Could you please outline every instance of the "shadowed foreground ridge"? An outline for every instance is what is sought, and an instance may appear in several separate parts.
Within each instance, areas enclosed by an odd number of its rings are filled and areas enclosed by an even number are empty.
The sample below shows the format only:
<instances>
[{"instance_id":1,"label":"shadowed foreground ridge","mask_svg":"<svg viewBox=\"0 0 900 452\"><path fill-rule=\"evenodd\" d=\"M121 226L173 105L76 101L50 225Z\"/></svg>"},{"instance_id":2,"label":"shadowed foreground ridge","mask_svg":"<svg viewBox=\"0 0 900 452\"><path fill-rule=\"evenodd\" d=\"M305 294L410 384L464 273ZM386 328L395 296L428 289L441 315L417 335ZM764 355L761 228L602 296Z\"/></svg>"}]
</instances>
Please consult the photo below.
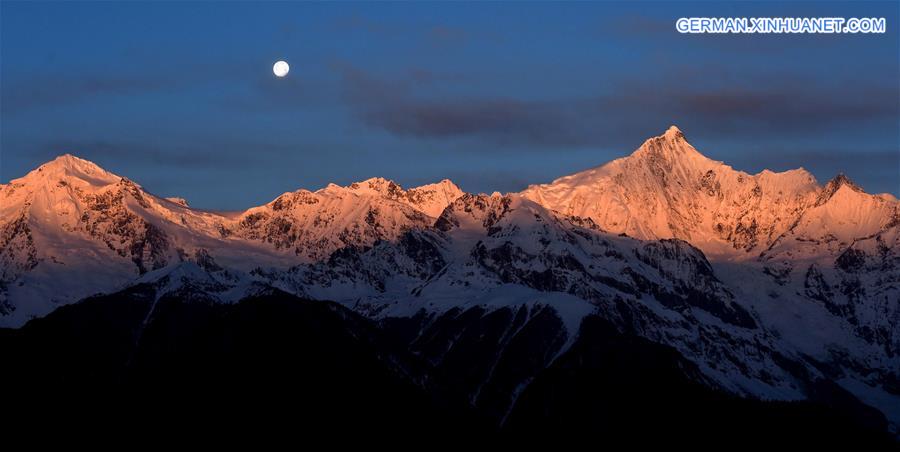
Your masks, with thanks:
<instances>
[{"instance_id":1,"label":"shadowed foreground ridge","mask_svg":"<svg viewBox=\"0 0 900 452\"><path fill-rule=\"evenodd\" d=\"M403 339L402 328L378 325L334 303L299 299L288 294L275 292L224 305L192 297L164 297L155 303L146 287L137 286L122 293L94 298L60 309L17 330L0 330L0 350L13 371L0 374L0 386L18 389L8 400L4 411L20 413L17 422L28 423L50 412L65 420L65 429L103 422L126 430L151 428L158 435L201 435L205 432L240 428L240 435L302 436L315 439L328 432L386 433L406 439L437 435L514 440L593 437L606 442L654 443L663 439L672 444L728 444L741 437L740 443L803 444L851 443L871 448L891 446L882 416L838 391L836 395L818 402L763 402L738 398L697 383L701 373L672 349L620 332L600 317L586 317L578 341L550 367L540 371L507 415L476 409L457 396L466 371L433 367Z\"/></svg>"}]
</instances>

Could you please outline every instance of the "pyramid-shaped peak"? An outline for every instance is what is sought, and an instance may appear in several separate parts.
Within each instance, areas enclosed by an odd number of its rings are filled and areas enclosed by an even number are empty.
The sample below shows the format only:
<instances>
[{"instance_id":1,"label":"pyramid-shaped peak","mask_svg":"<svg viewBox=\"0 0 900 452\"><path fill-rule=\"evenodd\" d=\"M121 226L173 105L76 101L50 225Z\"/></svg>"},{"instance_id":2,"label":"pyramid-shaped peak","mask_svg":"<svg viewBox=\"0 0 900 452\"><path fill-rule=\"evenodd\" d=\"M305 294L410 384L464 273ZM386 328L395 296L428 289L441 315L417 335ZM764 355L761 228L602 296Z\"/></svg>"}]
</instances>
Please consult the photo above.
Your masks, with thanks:
<instances>
[{"instance_id":1,"label":"pyramid-shaped peak","mask_svg":"<svg viewBox=\"0 0 900 452\"><path fill-rule=\"evenodd\" d=\"M689 143L686 141L684 133L675 125L672 125L660 135L654 136L646 140L641 147L646 147L651 144L660 143L669 146L683 147L681 146L691 147Z\"/></svg>"},{"instance_id":2,"label":"pyramid-shaped peak","mask_svg":"<svg viewBox=\"0 0 900 452\"><path fill-rule=\"evenodd\" d=\"M843 185L848 185L854 188L858 189L860 187L854 183L848 176L841 172L840 172L827 183L827 185L832 186L838 188Z\"/></svg>"},{"instance_id":3,"label":"pyramid-shaped peak","mask_svg":"<svg viewBox=\"0 0 900 452\"><path fill-rule=\"evenodd\" d=\"M631 156L641 158L650 158L654 160L660 160L672 162L686 161L707 162L711 160L695 149L691 144L687 142L682 131L677 126L671 125L663 134L647 139Z\"/></svg>"},{"instance_id":4,"label":"pyramid-shaped peak","mask_svg":"<svg viewBox=\"0 0 900 452\"><path fill-rule=\"evenodd\" d=\"M828 201L838 191L843 187L847 187L853 191L862 193L864 192L862 188L854 183L850 178L843 173L839 173L826 183L819 195L816 204L820 205Z\"/></svg>"},{"instance_id":5,"label":"pyramid-shaped peak","mask_svg":"<svg viewBox=\"0 0 900 452\"><path fill-rule=\"evenodd\" d=\"M851 180L848 176L841 172L839 173L828 182L822 192L828 192L832 194L842 187L846 186L851 189L858 192L865 192L862 188Z\"/></svg>"}]
</instances>

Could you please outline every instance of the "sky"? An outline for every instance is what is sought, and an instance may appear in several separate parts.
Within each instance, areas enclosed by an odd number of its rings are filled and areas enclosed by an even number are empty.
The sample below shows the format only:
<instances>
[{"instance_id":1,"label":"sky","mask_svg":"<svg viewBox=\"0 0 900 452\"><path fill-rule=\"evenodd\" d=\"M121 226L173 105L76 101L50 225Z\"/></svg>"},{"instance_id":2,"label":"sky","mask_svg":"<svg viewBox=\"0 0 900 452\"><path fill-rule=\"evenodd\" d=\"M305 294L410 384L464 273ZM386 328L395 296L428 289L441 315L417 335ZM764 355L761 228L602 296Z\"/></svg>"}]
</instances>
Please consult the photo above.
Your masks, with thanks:
<instances>
[{"instance_id":1,"label":"sky","mask_svg":"<svg viewBox=\"0 0 900 452\"><path fill-rule=\"evenodd\" d=\"M897 2L533 2L521 3L131 2L4 2L0 3L0 182L8 182L60 154L71 153L133 180L156 195L184 197L194 207L233 210L266 203L282 193L302 188L314 190L333 182L343 185L380 175L408 187L449 178L469 192L516 191L629 154L645 140L676 124L701 153L746 172L808 168L822 184L841 171L869 192L900 194L900 12ZM684 35L674 29L678 17L886 17L888 33L860 35ZM285 60L292 66L288 76L278 80L271 71L276 60Z\"/></svg>"}]
</instances>

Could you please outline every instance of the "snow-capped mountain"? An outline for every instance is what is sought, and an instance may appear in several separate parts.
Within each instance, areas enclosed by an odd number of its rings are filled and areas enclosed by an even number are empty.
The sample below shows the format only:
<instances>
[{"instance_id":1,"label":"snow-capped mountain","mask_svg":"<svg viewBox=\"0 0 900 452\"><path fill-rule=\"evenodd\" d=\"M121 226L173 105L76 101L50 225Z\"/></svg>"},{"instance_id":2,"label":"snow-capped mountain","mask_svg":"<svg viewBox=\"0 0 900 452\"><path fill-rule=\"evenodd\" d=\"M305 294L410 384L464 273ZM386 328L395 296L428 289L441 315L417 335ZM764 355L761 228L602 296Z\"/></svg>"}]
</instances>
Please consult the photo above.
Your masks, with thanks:
<instances>
[{"instance_id":1,"label":"snow-capped mountain","mask_svg":"<svg viewBox=\"0 0 900 452\"><path fill-rule=\"evenodd\" d=\"M662 135L647 140L632 154L598 167L558 179L549 184L529 186L522 195L562 214L589 218L606 231L625 234L641 239L677 238L691 242L710 256L753 257L787 231L807 208L815 204L820 188L812 175L803 169L774 173L767 170L755 175L735 170L724 163L708 159L687 142L683 133L673 126Z\"/></svg>"},{"instance_id":2,"label":"snow-capped mountain","mask_svg":"<svg viewBox=\"0 0 900 452\"><path fill-rule=\"evenodd\" d=\"M326 258L336 250L349 247L369 247L380 240L393 240L406 230L429 227L435 220L431 215L461 190L449 181L406 190L389 180L372 179L346 187L331 185L315 192L303 190L284 194L267 204L231 216L189 208L185 200L156 197L129 179L108 172L91 162L65 154L0 188L0 325L20 325L32 317L44 315L57 307L96 293L120 289L136 281L141 275L209 255L208 250L215 250L216 259L233 268L246 271L261 265L290 266L300 262Z\"/></svg>"},{"instance_id":3,"label":"snow-capped mountain","mask_svg":"<svg viewBox=\"0 0 900 452\"><path fill-rule=\"evenodd\" d=\"M841 174L822 187L806 170L750 175L702 156L676 127L648 140L632 154L595 168L511 194L466 194L449 180L408 190L382 178L283 194L268 204L230 215L192 209L184 199L155 197L136 183L66 154L0 187L0 325L14 327L99 291L109 293L140 284L152 286L156 299L177 292L229 304L259 291L276 290L307 298L336 301L386 326L403 324L404 340L437 371L466 373L458 389L468 402L503 420L540 370L549 367L578 340L584 319L598 316L621 332L670 347L696 366L704 384L740 396L780 400L821 399L821 381L830 382L900 424L900 203L890 195L869 195ZM479 365L464 366L451 350L467 331L481 331L472 341L489 340ZM539 353L525 358L510 345L525 337Z\"/></svg>"},{"instance_id":4,"label":"snow-capped mountain","mask_svg":"<svg viewBox=\"0 0 900 452\"><path fill-rule=\"evenodd\" d=\"M268 204L247 210L232 223L225 222L222 236L232 235L265 242L280 250L291 252L302 260L311 261L326 259L336 250L349 247L370 247L378 241L397 239L405 230L428 228L447 204L463 193L449 180L408 190L391 181L380 178L374 178L343 187L332 184L315 192L303 190L284 194Z\"/></svg>"}]
</instances>

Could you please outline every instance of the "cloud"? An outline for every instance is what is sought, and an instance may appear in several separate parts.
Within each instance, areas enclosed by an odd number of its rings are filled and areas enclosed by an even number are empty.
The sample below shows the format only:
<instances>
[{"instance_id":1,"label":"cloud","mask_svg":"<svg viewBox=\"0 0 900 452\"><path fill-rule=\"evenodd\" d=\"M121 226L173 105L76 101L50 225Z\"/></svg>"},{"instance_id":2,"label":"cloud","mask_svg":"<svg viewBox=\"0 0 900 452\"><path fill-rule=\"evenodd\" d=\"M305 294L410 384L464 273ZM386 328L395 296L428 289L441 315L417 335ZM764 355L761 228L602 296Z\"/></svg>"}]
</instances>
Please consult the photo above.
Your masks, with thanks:
<instances>
[{"instance_id":1,"label":"cloud","mask_svg":"<svg viewBox=\"0 0 900 452\"><path fill-rule=\"evenodd\" d=\"M342 64L334 67L341 73L344 83L344 95L356 115L367 125L383 129L395 135L425 138L482 137L499 142L542 144L552 144L560 141L567 132L565 128L567 111L560 104L500 97L457 99L422 99L416 94L420 89L434 84L455 80L451 77L442 77L430 72L413 72L409 76L390 79L379 78L352 66Z\"/></svg>"},{"instance_id":2,"label":"cloud","mask_svg":"<svg viewBox=\"0 0 900 452\"><path fill-rule=\"evenodd\" d=\"M900 116L896 100L900 95L897 87L867 83L828 84L818 80L800 79L785 75L750 78L726 73L720 83L705 80L701 72L689 72L656 80L623 80L613 83L609 94L587 93L576 98L532 99L522 97L437 95L434 84L448 85L454 81L431 77L425 80L400 76L388 79L345 65L336 67L342 75L345 96L355 115L366 124L399 136L429 139L473 139L496 145L513 145L530 148L634 145L635 138L657 133L669 125L689 123L702 127L704 136L740 139L758 138L761 132L773 138L802 135L866 124L893 131Z\"/></svg>"},{"instance_id":3,"label":"cloud","mask_svg":"<svg viewBox=\"0 0 900 452\"><path fill-rule=\"evenodd\" d=\"M361 114L367 124L377 126L396 134L420 137L442 138L466 136L483 136L502 142L525 142L533 145L552 144L569 141L568 133L564 113L551 104L503 98L458 101L414 101L406 100L370 108Z\"/></svg>"},{"instance_id":4,"label":"cloud","mask_svg":"<svg viewBox=\"0 0 900 452\"><path fill-rule=\"evenodd\" d=\"M46 108L92 101L107 96L127 96L148 94L167 93L210 82L210 74L216 74L216 81L235 80L254 76L254 63L234 60L210 62L196 61L169 61L164 64L147 60L143 72L120 75L112 75L100 73L85 73L79 74L62 72L58 75L30 75L26 78L11 80L4 79L0 93L0 110L4 115L20 113L35 109Z\"/></svg>"},{"instance_id":5,"label":"cloud","mask_svg":"<svg viewBox=\"0 0 900 452\"><path fill-rule=\"evenodd\" d=\"M2 93L2 114L17 113L35 108L68 104L97 96L141 93L160 90L172 86L172 80L167 78L146 76L126 77L118 77L99 75L89 75L85 76L35 76L3 88Z\"/></svg>"},{"instance_id":6,"label":"cloud","mask_svg":"<svg viewBox=\"0 0 900 452\"><path fill-rule=\"evenodd\" d=\"M809 81L805 87L791 84L773 84L762 87L730 89L718 89L676 94L676 101L685 113L711 121L721 123L732 117L734 121L751 121L775 127L783 125L794 130L815 130L838 123L856 122L898 117L898 110L895 102L884 102L889 96L898 96L897 88L884 86L850 86L835 92Z\"/></svg>"},{"instance_id":7,"label":"cloud","mask_svg":"<svg viewBox=\"0 0 900 452\"><path fill-rule=\"evenodd\" d=\"M249 142L219 137L203 137L191 139L196 145L170 142L154 142L111 139L58 139L46 141L37 145L29 154L38 163L49 160L61 154L68 153L99 163L106 162L121 162L131 166L135 164L157 166L164 168L191 168L199 170L221 169L226 170L239 169L258 161L261 156L277 156L293 149L290 145L270 142Z\"/></svg>"}]
</instances>

